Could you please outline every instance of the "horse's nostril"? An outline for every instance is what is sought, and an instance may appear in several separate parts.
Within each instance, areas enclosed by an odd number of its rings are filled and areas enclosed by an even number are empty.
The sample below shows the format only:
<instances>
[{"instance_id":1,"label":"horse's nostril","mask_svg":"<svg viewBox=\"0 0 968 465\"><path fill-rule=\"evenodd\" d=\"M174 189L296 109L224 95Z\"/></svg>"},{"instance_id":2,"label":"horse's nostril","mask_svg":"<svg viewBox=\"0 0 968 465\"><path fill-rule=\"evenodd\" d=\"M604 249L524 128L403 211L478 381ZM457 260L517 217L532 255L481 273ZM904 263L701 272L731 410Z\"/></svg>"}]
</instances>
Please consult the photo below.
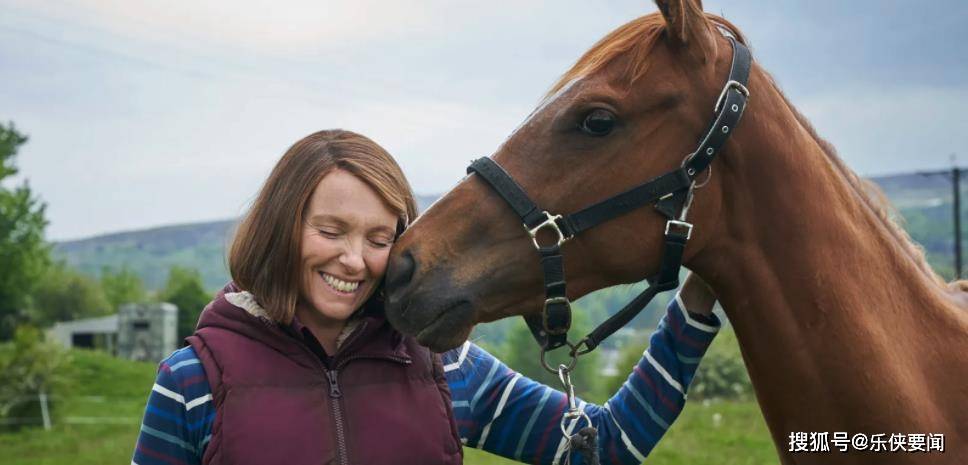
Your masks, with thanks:
<instances>
[{"instance_id":1,"label":"horse's nostril","mask_svg":"<svg viewBox=\"0 0 968 465\"><path fill-rule=\"evenodd\" d=\"M389 264L386 279L386 285L387 295L391 297L398 295L405 290L411 281L416 270L416 262L409 250L392 258Z\"/></svg>"}]
</instances>

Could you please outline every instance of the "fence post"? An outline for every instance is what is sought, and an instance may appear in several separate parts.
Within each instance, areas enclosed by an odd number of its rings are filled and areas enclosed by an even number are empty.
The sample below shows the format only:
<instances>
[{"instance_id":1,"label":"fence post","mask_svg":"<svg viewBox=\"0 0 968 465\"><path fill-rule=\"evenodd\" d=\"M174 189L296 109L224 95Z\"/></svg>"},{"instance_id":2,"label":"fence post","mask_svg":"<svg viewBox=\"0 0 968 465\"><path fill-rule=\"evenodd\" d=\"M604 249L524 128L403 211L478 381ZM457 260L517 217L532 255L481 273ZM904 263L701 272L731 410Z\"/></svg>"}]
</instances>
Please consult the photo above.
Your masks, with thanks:
<instances>
[{"instance_id":1,"label":"fence post","mask_svg":"<svg viewBox=\"0 0 968 465\"><path fill-rule=\"evenodd\" d=\"M47 397L46 393L42 389L38 393L42 413L44 428L49 431L51 428L51 423L48 408Z\"/></svg>"}]
</instances>

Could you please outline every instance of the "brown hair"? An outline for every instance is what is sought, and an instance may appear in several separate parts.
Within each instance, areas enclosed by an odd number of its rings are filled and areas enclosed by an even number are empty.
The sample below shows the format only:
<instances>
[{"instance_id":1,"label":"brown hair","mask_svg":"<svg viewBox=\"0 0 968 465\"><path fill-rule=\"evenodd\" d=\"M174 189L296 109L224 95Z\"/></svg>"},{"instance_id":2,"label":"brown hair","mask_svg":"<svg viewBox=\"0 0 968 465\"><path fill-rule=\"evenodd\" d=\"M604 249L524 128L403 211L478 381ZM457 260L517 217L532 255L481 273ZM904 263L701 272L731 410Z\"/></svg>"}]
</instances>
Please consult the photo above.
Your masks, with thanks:
<instances>
[{"instance_id":1,"label":"brown hair","mask_svg":"<svg viewBox=\"0 0 968 465\"><path fill-rule=\"evenodd\" d=\"M335 169L342 169L356 176L374 189L392 211L398 214L398 234L416 217L417 211L413 193L401 169L387 151L367 137L346 130L324 130L309 135L292 145L274 167L253 204L238 226L228 257L230 273L237 286L252 293L273 320L288 324L293 318L300 288L299 266L305 207L314 189L323 177Z\"/></svg>"}]
</instances>

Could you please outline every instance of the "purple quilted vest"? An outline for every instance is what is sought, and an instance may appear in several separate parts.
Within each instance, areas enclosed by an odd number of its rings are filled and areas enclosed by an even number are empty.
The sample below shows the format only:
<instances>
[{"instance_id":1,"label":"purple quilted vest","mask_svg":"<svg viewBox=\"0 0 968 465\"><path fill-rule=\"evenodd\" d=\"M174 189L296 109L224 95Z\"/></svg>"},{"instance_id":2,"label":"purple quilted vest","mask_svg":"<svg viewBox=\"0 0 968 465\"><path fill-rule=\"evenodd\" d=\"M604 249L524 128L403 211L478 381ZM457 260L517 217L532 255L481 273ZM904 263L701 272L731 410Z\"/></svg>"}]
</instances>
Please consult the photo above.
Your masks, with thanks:
<instances>
[{"instance_id":1,"label":"purple quilted vest","mask_svg":"<svg viewBox=\"0 0 968 465\"><path fill-rule=\"evenodd\" d=\"M229 303L224 294L239 291L230 283L203 312L196 331L188 340L201 360L212 389L216 412L211 439L204 454L203 464L236 465L411 464L416 465L461 464L462 450L451 408L450 395L438 356L392 329L379 312L370 312L326 365L290 330Z\"/></svg>"}]
</instances>

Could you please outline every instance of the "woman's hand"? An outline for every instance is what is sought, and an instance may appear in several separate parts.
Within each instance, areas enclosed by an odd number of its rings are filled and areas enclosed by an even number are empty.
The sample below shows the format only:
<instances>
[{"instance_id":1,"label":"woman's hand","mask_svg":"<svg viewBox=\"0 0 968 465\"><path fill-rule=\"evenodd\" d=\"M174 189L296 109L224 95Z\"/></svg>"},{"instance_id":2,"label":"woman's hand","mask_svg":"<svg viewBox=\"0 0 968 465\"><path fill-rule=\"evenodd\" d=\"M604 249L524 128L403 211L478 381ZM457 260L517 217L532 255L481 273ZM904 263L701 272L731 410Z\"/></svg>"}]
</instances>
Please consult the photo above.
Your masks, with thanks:
<instances>
[{"instance_id":1,"label":"woman's hand","mask_svg":"<svg viewBox=\"0 0 968 465\"><path fill-rule=\"evenodd\" d=\"M690 270L683 284L680 294L684 305L689 312L706 316L711 314L716 301L716 297L712 290L704 280Z\"/></svg>"}]
</instances>

